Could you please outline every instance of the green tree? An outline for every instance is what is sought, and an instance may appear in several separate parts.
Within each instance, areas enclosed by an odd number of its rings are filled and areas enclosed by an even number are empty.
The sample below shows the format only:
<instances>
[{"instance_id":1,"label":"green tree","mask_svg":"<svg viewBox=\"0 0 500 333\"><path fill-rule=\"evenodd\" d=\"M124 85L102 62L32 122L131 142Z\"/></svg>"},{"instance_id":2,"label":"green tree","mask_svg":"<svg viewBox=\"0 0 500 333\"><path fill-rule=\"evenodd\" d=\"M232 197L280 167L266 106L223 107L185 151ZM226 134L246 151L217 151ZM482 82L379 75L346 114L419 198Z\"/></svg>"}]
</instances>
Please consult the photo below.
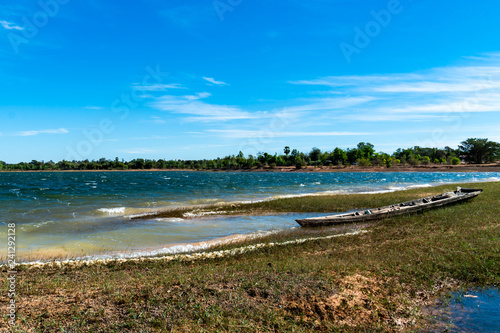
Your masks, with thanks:
<instances>
[{"instance_id":1,"label":"green tree","mask_svg":"<svg viewBox=\"0 0 500 333\"><path fill-rule=\"evenodd\" d=\"M490 141L487 139L474 138L470 138L460 143L462 144L458 146L459 150L459 153L465 156L465 161L479 164L487 162L492 162L498 160L500 157L500 144L496 142Z\"/></svg>"},{"instance_id":2,"label":"green tree","mask_svg":"<svg viewBox=\"0 0 500 333\"><path fill-rule=\"evenodd\" d=\"M347 153L343 149L336 147L333 152L332 155L332 163L335 165L342 165L346 163L347 161Z\"/></svg>"},{"instance_id":3,"label":"green tree","mask_svg":"<svg viewBox=\"0 0 500 333\"><path fill-rule=\"evenodd\" d=\"M414 155L410 155L407 159L407 163L411 165L411 166L415 166L419 164L419 161Z\"/></svg>"},{"instance_id":4,"label":"green tree","mask_svg":"<svg viewBox=\"0 0 500 333\"><path fill-rule=\"evenodd\" d=\"M297 169L301 169L304 165L305 167L305 163L299 155L297 155L294 160L296 168Z\"/></svg>"},{"instance_id":5,"label":"green tree","mask_svg":"<svg viewBox=\"0 0 500 333\"><path fill-rule=\"evenodd\" d=\"M347 156L347 159L350 164L352 164L356 163L357 160L363 157L361 152L360 150L356 148L350 149L348 148L346 152Z\"/></svg>"},{"instance_id":6,"label":"green tree","mask_svg":"<svg viewBox=\"0 0 500 333\"><path fill-rule=\"evenodd\" d=\"M365 158L369 160L371 160L375 151L374 149L374 145L370 143L360 142L359 144L358 142L357 149L360 151L361 155L360 157Z\"/></svg>"},{"instance_id":7,"label":"green tree","mask_svg":"<svg viewBox=\"0 0 500 333\"><path fill-rule=\"evenodd\" d=\"M357 165L364 166L371 166L371 161L369 159L362 157L363 158L359 158L356 162L359 164Z\"/></svg>"},{"instance_id":8,"label":"green tree","mask_svg":"<svg viewBox=\"0 0 500 333\"><path fill-rule=\"evenodd\" d=\"M285 146L284 148L284 152L287 157L288 157L288 155L290 152L291 151L289 146Z\"/></svg>"},{"instance_id":9,"label":"green tree","mask_svg":"<svg viewBox=\"0 0 500 333\"><path fill-rule=\"evenodd\" d=\"M310 160L315 162L319 160L320 160L321 152L321 150L319 148L313 147L310 153L309 154L309 158L312 159Z\"/></svg>"}]
</instances>

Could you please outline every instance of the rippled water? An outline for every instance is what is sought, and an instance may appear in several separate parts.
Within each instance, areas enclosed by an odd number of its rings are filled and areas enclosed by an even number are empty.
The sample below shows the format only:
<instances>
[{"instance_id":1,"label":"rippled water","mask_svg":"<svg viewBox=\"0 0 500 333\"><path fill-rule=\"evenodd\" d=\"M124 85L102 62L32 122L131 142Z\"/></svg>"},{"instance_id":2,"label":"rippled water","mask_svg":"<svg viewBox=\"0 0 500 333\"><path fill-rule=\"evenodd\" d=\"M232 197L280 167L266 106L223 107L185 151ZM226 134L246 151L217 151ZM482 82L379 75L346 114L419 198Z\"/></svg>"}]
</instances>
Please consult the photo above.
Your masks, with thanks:
<instances>
[{"instance_id":1,"label":"rippled water","mask_svg":"<svg viewBox=\"0 0 500 333\"><path fill-rule=\"evenodd\" d=\"M60 256L74 256L115 251L135 251L167 245L199 242L237 234L246 234L290 228L296 226L294 219L308 215L291 214L279 214L261 217L209 217L185 220L180 219L130 220L130 216L148 213L167 208L236 201L253 201L285 196L296 196L320 193L340 193L381 192L451 183L500 180L500 173L438 173L434 172L376 173L365 172L347 173L279 173L150 172L68 172L0 173L0 245L6 249L7 223L16 222L17 244L19 257L30 253L31 257Z\"/></svg>"}]
</instances>

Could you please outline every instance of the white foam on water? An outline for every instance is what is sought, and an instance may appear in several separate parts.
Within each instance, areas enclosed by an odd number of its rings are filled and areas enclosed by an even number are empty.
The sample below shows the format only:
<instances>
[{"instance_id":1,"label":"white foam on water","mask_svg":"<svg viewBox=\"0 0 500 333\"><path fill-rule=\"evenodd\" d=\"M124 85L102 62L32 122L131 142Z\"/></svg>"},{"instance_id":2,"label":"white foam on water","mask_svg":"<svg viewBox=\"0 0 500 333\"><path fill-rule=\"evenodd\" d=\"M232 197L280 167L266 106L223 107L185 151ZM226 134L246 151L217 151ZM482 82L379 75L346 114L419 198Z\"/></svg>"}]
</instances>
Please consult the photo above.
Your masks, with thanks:
<instances>
[{"instance_id":1,"label":"white foam on water","mask_svg":"<svg viewBox=\"0 0 500 333\"><path fill-rule=\"evenodd\" d=\"M432 185L427 183L425 184L421 184L409 185L405 187L405 189L420 188L425 188L432 187Z\"/></svg>"},{"instance_id":2,"label":"white foam on water","mask_svg":"<svg viewBox=\"0 0 500 333\"><path fill-rule=\"evenodd\" d=\"M220 215L226 213L226 211L206 211L202 212L193 212L195 213L188 212L183 214L184 217L188 217L191 218L196 217L200 217L212 215Z\"/></svg>"},{"instance_id":3,"label":"white foam on water","mask_svg":"<svg viewBox=\"0 0 500 333\"><path fill-rule=\"evenodd\" d=\"M96 211L98 211L103 213L107 213L108 215L112 215L125 214L126 207L118 207L114 208L101 208Z\"/></svg>"},{"instance_id":4,"label":"white foam on water","mask_svg":"<svg viewBox=\"0 0 500 333\"><path fill-rule=\"evenodd\" d=\"M154 220L161 222L181 222L185 221L185 219L179 218L157 218Z\"/></svg>"},{"instance_id":5,"label":"white foam on water","mask_svg":"<svg viewBox=\"0 0 500 333\"><path fill-rule=\"evenodd\" d=\"M405 187L390 186L388 186L387 189L390 190L395 191L403 189Z\"/></svg>"},{"instance_id":6,"label":"white foam on water","mask_svg":"<svg viewBox=\"0 0 500 333\"><path fill-rule=\"evenodd\" d=\"M496 182L500 181L500 177L491 177L487 178L479 181L484 182Z\"/></svg>"}]
</instances>

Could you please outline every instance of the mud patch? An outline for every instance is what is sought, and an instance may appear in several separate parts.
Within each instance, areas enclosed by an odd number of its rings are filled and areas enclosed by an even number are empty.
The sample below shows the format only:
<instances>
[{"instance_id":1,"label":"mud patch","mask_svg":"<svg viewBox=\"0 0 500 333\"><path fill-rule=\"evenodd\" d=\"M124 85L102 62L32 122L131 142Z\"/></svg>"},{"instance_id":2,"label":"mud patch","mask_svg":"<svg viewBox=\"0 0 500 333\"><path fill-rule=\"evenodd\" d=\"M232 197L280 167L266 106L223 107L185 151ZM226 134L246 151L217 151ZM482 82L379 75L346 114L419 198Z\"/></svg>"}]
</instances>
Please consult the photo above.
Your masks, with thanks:
<instances>
[{"instance_id":1,"label":"mud patch","mask_svg":"<svg viewBox=\"0 0 500 333\"><path fill-rule=\"evenodd\" d=\"M288 298L283 301L283 307L287 316L292 318L297 322L303 322L310 323L319 328L325 325L329 325L333 322L336 327L373 327L378 325L386 330L399 330L412 324L414 320L406 318L413 309L407 308L399 308L398 304L401 304L400 296L390 295L385 282L359 274L355 274L338 280L337 292L330 296L326 297L304 295L304 297L297 296ZM394 316L395 313L400 315Z\"/></svg>"}]
</instances>

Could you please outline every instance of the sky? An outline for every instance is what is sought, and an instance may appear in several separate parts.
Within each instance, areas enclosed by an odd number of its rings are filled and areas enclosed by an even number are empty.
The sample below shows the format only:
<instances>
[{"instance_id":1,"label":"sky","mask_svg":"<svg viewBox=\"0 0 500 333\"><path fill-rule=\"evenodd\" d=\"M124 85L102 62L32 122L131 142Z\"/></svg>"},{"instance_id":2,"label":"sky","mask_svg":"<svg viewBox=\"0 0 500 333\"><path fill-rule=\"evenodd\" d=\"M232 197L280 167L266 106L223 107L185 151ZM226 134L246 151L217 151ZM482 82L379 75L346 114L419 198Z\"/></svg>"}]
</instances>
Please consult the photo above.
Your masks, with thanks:
<instances>
[{"instance_id":1,"label":"sky","mask_svg":"<svg viewBox=\"0 0 500 333\"><path fill-rule=\"evenodd\" d=\"M417 146L454 148L467 138L478 137L500 142L500 2L496 1L361 0L195 0L191 1L45 0L37 1L5 0L0 5L0 160L10 163L35 160L52 161L109 158L192 159L217 158L242 152L246 155L261 152L282 153L284 145L307 153L314 147L328 151L356 146L358 142L371 142L376 150L390 153L397 149Z\"/></svg>"}]
</instances>

